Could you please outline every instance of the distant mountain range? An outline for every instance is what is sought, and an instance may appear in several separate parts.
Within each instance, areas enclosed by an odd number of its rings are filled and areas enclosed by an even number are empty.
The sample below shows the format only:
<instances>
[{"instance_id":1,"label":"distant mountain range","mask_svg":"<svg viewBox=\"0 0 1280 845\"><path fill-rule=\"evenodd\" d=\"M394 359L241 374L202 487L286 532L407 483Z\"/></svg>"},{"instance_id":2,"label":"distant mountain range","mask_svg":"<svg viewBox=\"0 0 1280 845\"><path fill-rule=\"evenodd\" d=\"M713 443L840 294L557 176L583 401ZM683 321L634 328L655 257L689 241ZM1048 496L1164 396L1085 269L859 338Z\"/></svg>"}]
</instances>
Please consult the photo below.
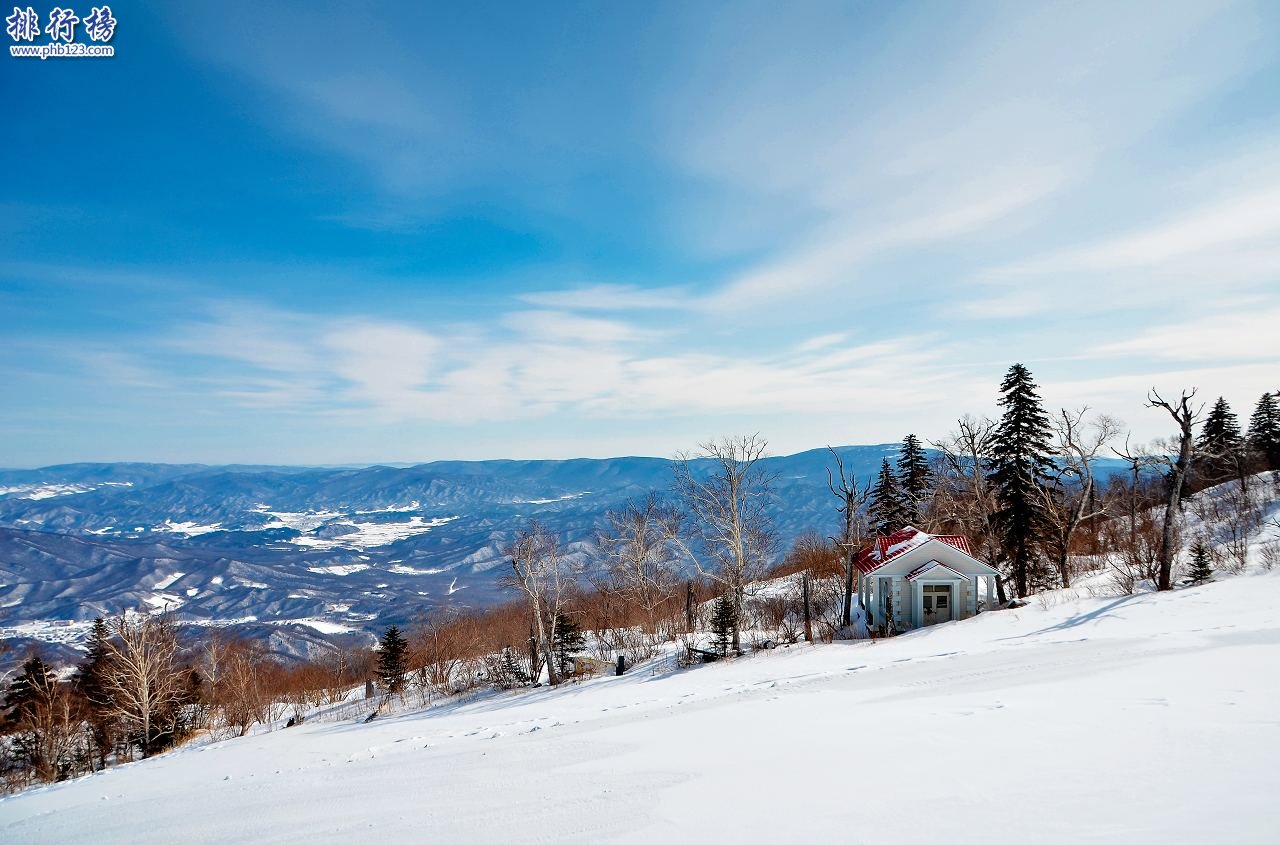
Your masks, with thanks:
<instances>
[{"instance_id":1,"label":"distant mountain range","mask_svg":"<svg viewBox=\"0 0 1280 845\"><path fill-rule=\"evenodd\" d=\"M78 641L91 619L131 609L167 609L189 624L234 625L245 634L267 639L279 653L302 655L333 639L364 639L390 622L403 623L436 604L486 606L505 598L497 578L507 570L500 549L522 522L535 518L558 533L571 550L585 552L603 513L650 491L671 488L671 461L657 458L627 457L610 459L447 461L404 467L322 468L145 464L71 464L32 470L0 470L0 637L65 645ZM836 532L839 522L827 481L830 452L818 449L766 461L776 480L775 522L784 548L805 531ZM890 444L837 448L847 466L865 480L899 447ZM1102 464L1103 472L1119 471L1120 461Z\"/></svg>"}]
</instances>

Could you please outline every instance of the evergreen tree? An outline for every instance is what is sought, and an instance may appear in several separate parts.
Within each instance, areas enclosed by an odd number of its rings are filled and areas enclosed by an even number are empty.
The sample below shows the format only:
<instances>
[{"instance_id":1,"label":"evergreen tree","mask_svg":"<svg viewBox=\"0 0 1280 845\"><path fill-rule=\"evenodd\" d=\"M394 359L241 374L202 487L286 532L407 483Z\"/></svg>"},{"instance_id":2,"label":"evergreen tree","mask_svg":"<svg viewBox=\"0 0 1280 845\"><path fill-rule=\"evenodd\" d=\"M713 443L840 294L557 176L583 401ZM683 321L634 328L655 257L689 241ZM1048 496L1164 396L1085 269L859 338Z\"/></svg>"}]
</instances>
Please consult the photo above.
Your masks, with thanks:
<instances>
[{"instance_id":1,"label":"evergreen tree","mask_svg":"<svg viewBox=\"0 0 1280 845\"><path fill-rule=\"evenodd\" d=\"M889 460L885 457L876 483L872 490L871 501L868 514L872 528L877 535L887 535L907 524L905 520L905 508L903 502L903 495L897 478L890 466Z\"/></svg>"},{"instance_id":2,"label":"evergreen tree","mask_svg":"<svg viewBox=\"0 0 1280 845\"><path fill-rule=\"evenodd\" d=\"M1206 582L1212 577L1213 571L1210 552L1202 541L1196 541L1190 549L1191 564L1189 572L1189 581L1193 584L1200 584Z\"/></svg>"},{"instance_id":3,"label":"evergreen tree","mask_svg":"<svg viewBox=\"0 0 1280 845\"><path fill-rule=\"evenodd\" d=\"M28 720L33 716L40 692L56 681L56 676L38 655L32 655L21 665L19 673L10 683L3 702L0 706L4 714L4 723L13 726Z\"/></svg>"},{"instance_id":4,"label":"evergreen tree","mask_svg":"<svg viewBox=\"0 0 1280 845\"><path fill-rule=\"evenodd\" d=\"M1239 472L1243 440L1236 416L1223 397L1219 397L1212 408L1202 427L1197 449L1207 455L1202 462L1202 476L1210 483L1236 476Z\"/></svg>"},{"instance_id":5,"label":"evergreen tree","mask_svg":"<svg viewBox=\"0 0 1280 845\"><path fill-rule=\"evenodd\" d=\"M405 686L407 669L406 660L408 644L399 631L398 626L392 625L386 631L380 643L377 665L377 673L380 683L388 694L400 694Z\"/></svg>"},{"instance_id":6,"label":"evergreen tree","mask_svg":"<svg viewBox=\"0 0 1280 845\"><path fill-rule=\"evenodd\" d=\"M115 739L115 723L110 711L112 697L106 688L109 652L107 627L102 617L96 617L88 641L85 659L79 664L73 679L74 688L86 704L86 715L97 752L99 765L104 768Z\"/></svg>"},{"instance_id":7,"label":"evergreen tree","mask_svg":"<svg viewBox=\"0 0 1280 845\"><path fill-rule=\"evenodd\" d=\"M571 665L574 657L585 650L585 638L579 624L566 614L560 612L557 616L553 641L553 647L561 673L568 674L571 670Z\"/></svg>"},{"instance_id":8,"label":"evergreen tree","mask_svg":"<svg viewBox=\"0 0 1280 845\"><path fill-rule=\"evenodd\" d=\"M901 493L902 517L904 523L918 525L922 519L924 506L928 499L933 487L933 478L928 459L917 437L913 434L908 434L902 443L897 462L897 476Z\"/></svg>"},{"instance_id":9,"label":"evergreen tree","mask_svg":"<svg viewBox=\"0 0 1280 845\"><path fill-rule=\"evenodd\" d=\"M1036 560L1036 548L1046 524L1042 489L1047 485L1054 466L1050 458L1049 423L1030 372L1019 362L1011 367L1000 387L1002 396L998 403L1004 410L994 433L988 477L996 493L999 507L992 515L993 525L1009 560L1018 597L1026 597Z\"/></svg>"},{"instance_id":10,"label":"evergreen tree","mask_svg":"<svg viewBox=\"0 0 1280 845\"><path fill-rule=\"evenodd\" d=\"M1280 470L1280 403L1280 392L1274 394L1265 392L1258 402L1250 420L1248 436L1248 445L1261 459L1265 468L1269 470Z\"/></svg>"},{"instance_id":11,"label":"evergreen tree","mask_svg":"<svg viewBox=\"0 0 1280 845\"><path fill-rule=\"evenodd\" d=\"M527 685L530 681L529 674L516 656L515 650L508 646L503 648L502 654L498 667L497 686L503 689L509 689L518 685Z\"/></svg>"},{"instance_id":12,"label":"evergreen tree","mask_svg":"<svg viewBox=\"0 0 1280 845\"><path fill-rule=\"evenodd\" d=\"M88 639L85 657L78 666L74 678L75 688L94 709L109 705L109 695L105 689L105 679L109 652L107 628L103 617L96 617Z\"/></svg>"},{"instance_id":13,"label":"evergreen tree","mask_svg":"<svg viewBox=\"0 0 1280 845\"><path fill-rule=\"evenodd\" d=\"M723 656L727 654L729 645L738 626L738 616L736 604L731 596L723 595L715 601L711 623L711 646Z\"/></svg>"}]
</instances>

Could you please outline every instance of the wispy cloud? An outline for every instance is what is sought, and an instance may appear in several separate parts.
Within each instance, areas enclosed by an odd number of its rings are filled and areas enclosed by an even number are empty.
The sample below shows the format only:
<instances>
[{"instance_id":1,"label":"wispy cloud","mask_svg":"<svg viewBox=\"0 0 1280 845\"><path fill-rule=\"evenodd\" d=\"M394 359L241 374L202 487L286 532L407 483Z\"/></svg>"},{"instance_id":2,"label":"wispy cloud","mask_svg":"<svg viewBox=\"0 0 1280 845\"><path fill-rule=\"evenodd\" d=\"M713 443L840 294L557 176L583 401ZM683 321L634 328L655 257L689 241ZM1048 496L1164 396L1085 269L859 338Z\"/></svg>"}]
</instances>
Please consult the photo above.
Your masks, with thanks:
<instances>
[{"instance_id":1,"label":"wispy cloud","mask_svg":"<svg viewBox=\"0 0 1280 845\"><path fill-rule=\"evenodd\" d=\"M608 284L598 284L581 287L531 292L519 295L520 299L530 304L548 307L579 310L622 311L651 310L668 310L687 307L691 297L687 288L673 287L653 287L645 288L634 285Z\"/></svg>"},{"instance_id":2,"label":"wispy cloud","mask_svg":"<svg viewBox=\"0 0 1280 845\"><path fill-rule=\"evenodd\" d=\"M334 415L373 414L386 419L458 422L534 418L564 411L599 417L655 417L675 413L811 411L892 401L903 407L900 384L908 379L924 390L954 378L954 368L942 366L951 349L940 339L902 338L875 344L852 345L841 334L818 338L791 354L734 354L686 349L663 352L657 335L614 321L579 318L559 312L509 311L502 323L516 328L516 336L462 331L433 333L408 324L363 317L332 318L263 307L263 320L286 329L268 338L258 320L244 318L250 304L237 301L156 340L160 349L181 352L181 360L150 357L147 365L156 376L174 376L192 357L208 363L201 380L223 399L253 407L290 408Z\"/></svg>"},{"instance_id":3,"label":"wispy cloud","mask_svg":"<svg viewBox=\"0 0 1280 845\"><path fill-rule=\"evenodd\" d=\"M1280 375L1280 306L1273 304L1266 308L1216 313L1200 311L1180 322L1158 325L1142 329L1131 338L1099 346L1096 355L1118 357L1138 355L1163 361L1203 361L1207 356L1221 362L1268 361L1277 367L1277 380Z\"/></svg>"},{"instance_id":4,"label":"wispy cloud","mask_svg":"<svg viewBox=\"0 0 1280 845\"><path fill-rule=\"evenodd\" d=\"M607 344L614 344L652 338L657 336L658 332L639 328L629 322L591 317L586 317L562 311L542 310L524 310L507 313L501 320L505 326L536 342L580 342Z\"/></svg>"},{"instance_id":5,"label":"wispy cloud","mask_svg":"<svg viewBox=\"0 0 1280 845\"><path fill-rule=\"evenodd\" d=\"M1106 271L1164 266L1202 253L1211 252L1219 259L1233 247L1280 246L1280 182L1179 212L1153 225L1144 226L1126 234L1079 247L1058 251L1027 261L996 269L987 274L992 278L1005 278L1048 273L1067 273L1081 271Z\"/></svg>"}]
</instances>

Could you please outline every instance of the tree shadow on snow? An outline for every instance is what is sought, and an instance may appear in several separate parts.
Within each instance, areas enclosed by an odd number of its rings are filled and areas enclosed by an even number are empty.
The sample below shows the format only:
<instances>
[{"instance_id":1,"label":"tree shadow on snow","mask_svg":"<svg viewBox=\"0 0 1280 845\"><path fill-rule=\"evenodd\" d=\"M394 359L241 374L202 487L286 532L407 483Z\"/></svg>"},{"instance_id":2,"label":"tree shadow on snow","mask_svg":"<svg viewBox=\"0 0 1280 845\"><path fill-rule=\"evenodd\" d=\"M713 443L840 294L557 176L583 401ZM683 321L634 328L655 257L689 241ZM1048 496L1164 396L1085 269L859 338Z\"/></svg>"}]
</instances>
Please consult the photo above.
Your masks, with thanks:
<instances>
[{"instance_id":1,"label":"tree shadow on snow","mask_svg":"<svg viewBox=\"0 0 1280 845\"><path fill-rule=\"evenodd\" d=\"M1142 594L1134 594L1120 597L1093 610L1073 616L1059 623L1020 635L998 638L1002 640L1011 640L1024 639L1058 631L1069 630L1097 620L1108 615L1117 608L1134 600L1142 598Z\"/></svg>"}]
</instances>

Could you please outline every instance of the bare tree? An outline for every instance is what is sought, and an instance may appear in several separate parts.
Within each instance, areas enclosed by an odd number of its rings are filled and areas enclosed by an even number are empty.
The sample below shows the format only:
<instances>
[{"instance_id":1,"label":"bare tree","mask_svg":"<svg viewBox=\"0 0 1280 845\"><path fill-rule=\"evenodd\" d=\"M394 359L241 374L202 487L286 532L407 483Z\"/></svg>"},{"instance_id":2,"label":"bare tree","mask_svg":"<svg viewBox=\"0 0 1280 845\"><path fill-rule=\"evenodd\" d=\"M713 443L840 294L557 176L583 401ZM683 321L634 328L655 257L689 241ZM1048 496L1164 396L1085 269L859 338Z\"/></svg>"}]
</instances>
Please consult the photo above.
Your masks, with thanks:
<instances>
[{"instance_id":1,"label":"bare tree","mask_svg":"<svg viewBox=\"0 0 1280 845\"><path fill-rule=\"evenodd\" d=\"M1119 434L1120 424L1109 416L1099 415L1092 420L1087 420L1088 407L1076 410L1060 409L1058 415L1050 423L1055 439L1055 456L1058 460L1059 470L1053 487L1042 487L1046 517L1053 531L1049 544L1052 549L1062 586L1069 587L1071 579L1069 560L1071 543L1077 529L1084 521L1101 516L1107 511L1098 504L1093 464L1097 457Z\"/></svg>"},{"instance_id":2,"label":"bare tree","mask_svg":"<svg viewBox=\"0 0 1280 845\"><path fill-rule=\"evenodd\" d=\"M25 780L32 776L41 781L61 780L92 764L92 735L86 730L83 700L74 694L70 684L63 682L36 657L23 664L24 681L21 694L16 696L10 691L12 709L7 715L6 732L10 734L0 746L20 765L19 777Z\"/></svg>"},{"instance_id":3,"label":"bare tree","mask_svg":"<svg viewBox=\"0 0 1280 845\"><path fill-rule=\"evenodd\" d=\"M554 686L559 684L560 679L553 650L557 621L566 608L579 575L579 568L573 560L562 553L557 538L535 521L522 529L504 549L504 554L511 559L513 574L508 581L508 585L523 592L527 597L533 618L534 631L537 647L546 663L549 683Z\"/></svg>"},{"instance_id":4,"label":"bare tree","mask_svg":"<svg viewBox=\"0 0 1280 845\"><path fill-rule=\"evenodd\" d=\"M620 594L645 611L649 632L656 632L656 609L672 600L679 584L680 568L680 538L682 515L676 508L663 502L651 491L641 504L630 500L622 510L608 512L605 516L606 525L597 533L597 546L605 571Z\"/></svg>"},{"instance_id":5,"label":"bare tree","mask_svg":"<svg viewBox=\"0 0 1280 845\"><path fill-rule=\"evenodd\" d=\"M829 488L840 502L837 508L843 519L842 531L838 543L844 551L845 565L844 593L840 621L841 627L848 627L851 623L852 603L855 586L855 559L865 538L866 526L862 511L873 490L870 479L860 487L854 472L846 470L841 457L835 449L827 446L836 462L836 474L827 469Z\"/></svg>"},{"instance_id":6,"label":"bare tree","mask_svg":"<svg viewBox=\"0 0 1280 845\"><path fill-rule=\"evenodd\" d=\"M773 479L760 462L766 457L767 441L755 434L725 438L700 444L698 452L678 454L674 467L675 485L689 516L689 538L699 551L690 555L701 573L727 591L741 619L746 586L763 574L777 543L769 512ZM735 626L730 643L736 653L740 649L740 634Z\"/></svg>"},{"instance_id":7,"label":"bare tree","mask_svg":"<svg viewBox=\"0 0 1280 845\"><path fill-rule=\"evenodd\" d=\"M134 621L123 615L110 622L111 637L108 641L108 665L103 687L110 694L115 714L137 739L144 756L154 751L166 719L172 719L184 699L185 677L177 663L179 645L172 624L164 616L146 616Z\"/></svg>"},{"instance_id":8,"label":"bare tree","mask_svg":"<svg viewBox=\"0 0 1280 845\"><path fill-rule=\"evenodd\" d=\"M222 709L225 723L240 736L246 735L254 724L270 722L274 716L274 697L267 673L269 667L269 656L262 644L245 639L229 643L223 665L223 671L215 689L215 694Z\"/></svg>"},{"instance_id":9,"label":"bare tree","mask_svg":"<svg viewBox=\"0 0 1280 845\"><path fill-rule=\"evenodd\" d=\"M1158 443L1145 458L1148 463L1164 467L1166 476L1165 506L1158 557L1159 567L1157 589L1162 591L1172 589L1172 564L1178 550L1177 519L1182 499L1183 486L1197 454L1194 431L1203 410L1203 405L1193 409L1192 404L1197 389L1183 390L1175 403L1165 400L1153 387L1148 396L1147 407L1164 409L1178 426L1178 433L1168 444L1168 449L1160 449ZM1116 452L1128 460L1136 460L1135 456Z\"/></svg>"},{"instance_id":10,"label":"bare tree","mask_svg":"<svg viewBox=\"0 0 1280 845\"><path fill-rule=\"evenodd\" d=\"M415 684L429 696L432 690L448 692L452 689L464 660L478 655L479 641L473 616L451 608L439 608L432 611L420 620L411 635L412 648L411 655L412 664L420 666L414 673Z\"/></svg>"},{"instance_id":11,"label":"bare tree","mask_svg":"<svg viewBox=\"0 0 1280 845\"><path fill-rule=\"evenodd\" d=\"M986 476L986 466L991 456L997 423L989 418L967 415L957 420L957 428L943 440L930 443L942 454L935 473L936 484L934 502L935 522L967 535L980 556L993 563L1000 563L1004 556L1003 547L991 529L992 514L999 508L994 492ZM997 577L997 587L1001 604L1006 600L1003 577Z\"/></svg>"},{"instance_id":12,"label":"bare tree","mask_svg":"<svg viewBox=\"0 0 1280 845\"><path fill-rule=\"evenodd\" d=\"M226 635L223 631L215 629L203 638L197 647L198 665L204 680L209 686L216 689L221 682L227 670L229 660L236 645L236 641Z\"/></svg>"}]
</instances>

